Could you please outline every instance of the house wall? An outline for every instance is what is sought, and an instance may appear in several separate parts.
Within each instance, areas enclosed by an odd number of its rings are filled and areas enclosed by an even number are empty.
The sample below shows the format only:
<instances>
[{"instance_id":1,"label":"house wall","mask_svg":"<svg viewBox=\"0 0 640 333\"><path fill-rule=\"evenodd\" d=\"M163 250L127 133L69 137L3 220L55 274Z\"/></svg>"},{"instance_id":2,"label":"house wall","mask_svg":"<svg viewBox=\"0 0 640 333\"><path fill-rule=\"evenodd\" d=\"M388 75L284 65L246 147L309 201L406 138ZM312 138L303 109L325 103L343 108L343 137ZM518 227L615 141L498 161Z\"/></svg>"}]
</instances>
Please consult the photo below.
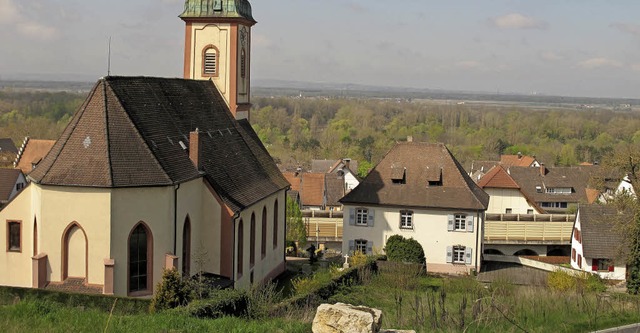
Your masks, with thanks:
<instances>
[{"instance_id":1,"label":"house wall","mask_svg":"<svg viewBox=\"0 0 640 333\"><path fill-rule=\"evenodd\" d=\"M346 172L344 176L345 184L345 188L347 192L351 191L352 190L357 186L359 185L359 182L355 175L350 172Z\"/></svg>"},{"instance_id":2,"label":"house wall","mask_svg":"<svg viewBox=\"0 0 640 333\"><path fill-rule=\"evenodd\" d=\"M235 288L248 288L251 284L251 276L253 272L253 283L259 283L276 276L283 272L285 263L284 259L286 200L285 195L285 191L281 190L249 207L242 211L235 222L236 226L235 230L236 238L234 245L238 244L237 237L243 237L243 275L237 276L238 254L237 250L234 253L234 271L236 278ZM250 248L251 216L253 212L255 214L256 228L255 239L256 243L255 248L255 263L253 267L250 266ZM267 218L266 257L262 258L261 253L262 227L261 229L263 207L266 207L267 213ZM273 222L274 204L277 198L278 204L278 236L276 248L273 245L274 220ZM240 219L243 219L243 235L239 235L237 226Z\"/></svg>"},{"instance_id":3,"label":"house wall","mask_svg":"<svg viewBox=\"0 0 640 333\"><path fill-rule=\"evenodd\" d=\"M29 186L24 190L0 212L0 285L23 287L31 287L32 283L32 267L31 258L33 255L33 211L31 208L31 201L34 186ZM7 220L17 221L21 221L22 230L21 233L21 252L8 252Z\"/></svg>"},{"instance_id":4,"label":"house wall","mask_svg":"<svg viewBox=\"0 0 640 333\"><path fill-rule=\"evenodd\" d=\"M15 188L18 184L22 184L24 188L25 187L26 187L27 182L23 174L21 173L19 173L19 175L17 179L16 178L16 183L14 184L13 189L8 199L10 200L16 196L19 191Z\"/></svg>"},{"instance_id":5,"label":"house wall","mask_svg":"<svg viewBox=\"0 0 640 333\"><path fill-rule=\"evenodd\" d=\"M372 243L373 252L383 253L384 244L389 237L397 234L407 238L414 238L422 245L426 258L428 271L446 273L467 273L473 268L480 269L480 259L482 251L482 235L483 215L477 212L460 210L453 211L439 210L425 210L413 209L413 220L414 228L410 230L400 228L400 208L367 207L374 210L374 226L357 226L349 224L350 212L355 206L345 206L345 213L343 219L343 253L350 253L349 242L358 239L364 239ZM448 231L448 215L456 213L470 214L474 216L474 232L458 231ZM457 264L447 263L447 248L455 245L461 245L472 249L472 259L471 264Z\"/></svg>"},{"instance_id":6,"label":"house wall","mask_svg":"<svg viewBox=\"0 0 640 333\"><path fill-rule=\"evenodd\" d=\"M572 233L571 244L572 253L571 256L571 267L577 269L581 269L586 268L587 264L584 258L582 243L578 241L575 236L576 230L581 230L580 215L580 211L578 211L574 225L574 228ZM582 259L579 263L577 259L578 255ZM575 256L574 254L575 251Z\"/></svg>"},{"instance_id":7,"label":"house wall","mask_svg":"<svg viewBox=\"0 0 640 333\"><path fill-rule=\"evenodd\" d=\"M484 190L490 197L488 208L486 212L488 213L505 214L507 208L511 208L513 214L526 214L528 210L533 210L534 214L538 213L534 207L529 204L521 192L517 189L484 188Z\"/></svg>"}]
</instances>

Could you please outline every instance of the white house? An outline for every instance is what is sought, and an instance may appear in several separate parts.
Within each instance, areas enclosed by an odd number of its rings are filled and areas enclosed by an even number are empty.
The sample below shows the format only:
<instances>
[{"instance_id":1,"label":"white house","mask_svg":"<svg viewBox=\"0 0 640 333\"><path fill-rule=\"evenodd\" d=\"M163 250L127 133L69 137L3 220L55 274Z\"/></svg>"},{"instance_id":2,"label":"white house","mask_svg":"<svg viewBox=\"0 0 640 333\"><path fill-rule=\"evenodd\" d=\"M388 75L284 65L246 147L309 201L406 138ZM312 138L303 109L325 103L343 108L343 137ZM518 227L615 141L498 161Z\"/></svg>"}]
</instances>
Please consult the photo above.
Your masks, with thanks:
<instances>
[{"instance_id":1,"label":"white house","mask_svg":"<svg viewBox=\"0 0 640 333\"><path fill-rule=\"evenodd\" d=\"M544 211L521 189L519 184L511 177L509 171L501 165L496 165L479 180L478 184L490 197L487 213L500 214L538 214Z\"/></svg>"},{"instance_id":2,"label":"white house","mask_svg":"<svg viewBox=\"0 0 640 333\"><path fill-rule=\"evenodd\" d=\"M596 274L605 279L622 280L626 279L626 256L628 252L625 246L626 242L620 230L620 223L632 217L618 211L614 206L592 204L590 205L580 205L577 214L572 235L571 246L571 264L573 268Z\"/></svg>"},{"instance_id":3,"label":"white house","mask_svg":"<svg viewBox=\"0 0 640 333\"><path fill-rule=\"evenodd\" d=\"M484 213L487 208L489 199L488 195L472 181L444 144L405 142L394 146L360 184L340 200L346 208L343 220L343 253L352 253L358 251L369 253L382 252L386 241L390 236L398 234L408 238L414 238L421 244L425 252L428 271L447 273L465 273L480 269Z\"/></svg>"}]
</instances>

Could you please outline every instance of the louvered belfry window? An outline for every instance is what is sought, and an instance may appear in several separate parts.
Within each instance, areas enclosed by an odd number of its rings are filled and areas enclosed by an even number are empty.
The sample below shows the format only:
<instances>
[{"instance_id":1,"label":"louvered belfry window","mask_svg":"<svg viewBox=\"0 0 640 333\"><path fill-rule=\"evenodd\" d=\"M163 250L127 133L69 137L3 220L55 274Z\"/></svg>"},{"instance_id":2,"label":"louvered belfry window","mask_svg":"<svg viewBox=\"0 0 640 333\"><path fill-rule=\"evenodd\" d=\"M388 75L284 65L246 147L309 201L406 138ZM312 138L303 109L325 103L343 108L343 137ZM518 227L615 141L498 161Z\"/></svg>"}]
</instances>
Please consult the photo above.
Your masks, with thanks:
<instances>
[{"instance_id":1,"label":"louvered belfry window","mask_svg":"<svg viewBox=\"0 0 640 333\"><path fill-rule=\"evenodd\" d=\"M207 75L213 75L217 74L217 50L213 48L208 48L205 52L204 56L203 73Z\"/></svg>"}]
</instances>

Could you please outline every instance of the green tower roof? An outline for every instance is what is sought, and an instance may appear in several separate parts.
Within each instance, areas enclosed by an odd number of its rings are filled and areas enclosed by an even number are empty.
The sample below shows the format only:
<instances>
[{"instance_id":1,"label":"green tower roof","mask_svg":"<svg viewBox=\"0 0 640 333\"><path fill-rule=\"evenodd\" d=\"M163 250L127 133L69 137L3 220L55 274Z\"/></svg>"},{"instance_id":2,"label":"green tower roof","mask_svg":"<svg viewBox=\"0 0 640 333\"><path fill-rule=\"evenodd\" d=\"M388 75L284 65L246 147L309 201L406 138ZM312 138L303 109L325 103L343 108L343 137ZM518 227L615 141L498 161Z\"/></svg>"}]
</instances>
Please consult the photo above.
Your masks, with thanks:
<instances>
[{"instance_id":1,"label":"green tower roof","mask_svg":"<svg viewBox=\"0 0 640 333\"><path fill-rule=\"evenodd\" d=\"M185 0L184 11L179 17L183 18L236 18L245 19L255 23L255 21L252 16L252 11L251 6L248 0Z\"/></svg>"}]
</instances>

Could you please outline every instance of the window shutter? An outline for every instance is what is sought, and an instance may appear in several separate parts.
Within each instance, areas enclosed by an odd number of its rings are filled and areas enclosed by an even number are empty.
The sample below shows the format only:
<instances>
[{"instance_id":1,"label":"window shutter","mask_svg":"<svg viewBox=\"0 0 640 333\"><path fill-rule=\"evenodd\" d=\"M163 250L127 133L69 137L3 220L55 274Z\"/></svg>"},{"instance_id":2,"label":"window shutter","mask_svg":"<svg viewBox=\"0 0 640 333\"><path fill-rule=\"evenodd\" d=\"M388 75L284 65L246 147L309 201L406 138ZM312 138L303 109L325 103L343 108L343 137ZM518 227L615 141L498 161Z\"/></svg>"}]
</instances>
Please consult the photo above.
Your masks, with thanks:
<instances>
[{"instance_id":1,"label":"window shutter","mask_svg":"<svg viewBox=\"0 0 640 333\"><path fill-rule=\"evenodd\" d=\"M598 271L598 259L592 259L592 271Z\"/></svg>"},{"instance_id":2,"label":"window shutter","mask_svg":"<svg viewBox=\"0 0 640 333\"><path fill-rule=\"evenodd\" d=\"M448 231L453 231L454 229L454 215L450 214L449 216L448 214Z\"/></svg>"},{"instance_id":3,"label":"window shutter","mask_svg":"<svg viewBox=\"0 0 640 333\"><path fill-rule=\"evenodd\" d=\"M467 228L467 232L474 232L474 219L473 215L467 215L466 218Z\"/></svg>"},{"instance_id":4,"label":"window shutter","mask_svg":"<svg viewBox=\"0 0 640 333\"><path fill-rule=\"evenodd\" d=\"M373 209L368 209L368 215L367 222L369 227L373 227L374 225L375 210Z\"/></svg>"},{"instance_id":5,"label":"window shutter","mask_svg":"<svg viewBox=\"0 0 640 333\"><path fill-rule=\"evenodd\" d=\"M373 246L373 242L371 241L367 241L366 249L367 253L365 254L373 254L373 249L372 251Z\"/></svg>"},{"instance_id":6,"label":"window shutter","mask_svg":"<svg viewBox=\"0 0 640 333\"><path fill-rule=\"evenodd\" d=\"M453 247L451 246L447 246L446 253L446 262L448 263L452 263L453 261Z\"/></svg>"},{"instance_id":7,"label":"window shutter","mask_svg":"<svg viewBox=\"0 0 640 333\"><path fill-rule=\"evenodd\" d=\"M608 271L611 272L615 271L614 270L614 266L613 263L610 263L608 267Z\"/></svg>"},{"instance_id":8,"label":"window shutter","mask_svg":"<svg viewBox=\"0 0 640 333\"><path fill-rule=\"evenodd\" d=\"M355 251L355 241L353 240L349 240L349 252L351 253Z\"/></svg>"},{"instance_id":9,"label":"window shutter","mask_svg":"<svg viewBox=\"0 0 640 333\"><path fill-rule=\"evenodd\" d=\"M349 208L349 225L355 225L355 208Z\"/></svg>"},{"instance_id":10,"label":"window shutter","mask_svg":"<svg viewBox=\"0 0 640 333\"><path fill-rule=\"evenodd\" d=\"M465 263L467 264L471 264L472 262L472 248L468 247L466 247L465 250Z\"/></svg>"}]
</instances>

